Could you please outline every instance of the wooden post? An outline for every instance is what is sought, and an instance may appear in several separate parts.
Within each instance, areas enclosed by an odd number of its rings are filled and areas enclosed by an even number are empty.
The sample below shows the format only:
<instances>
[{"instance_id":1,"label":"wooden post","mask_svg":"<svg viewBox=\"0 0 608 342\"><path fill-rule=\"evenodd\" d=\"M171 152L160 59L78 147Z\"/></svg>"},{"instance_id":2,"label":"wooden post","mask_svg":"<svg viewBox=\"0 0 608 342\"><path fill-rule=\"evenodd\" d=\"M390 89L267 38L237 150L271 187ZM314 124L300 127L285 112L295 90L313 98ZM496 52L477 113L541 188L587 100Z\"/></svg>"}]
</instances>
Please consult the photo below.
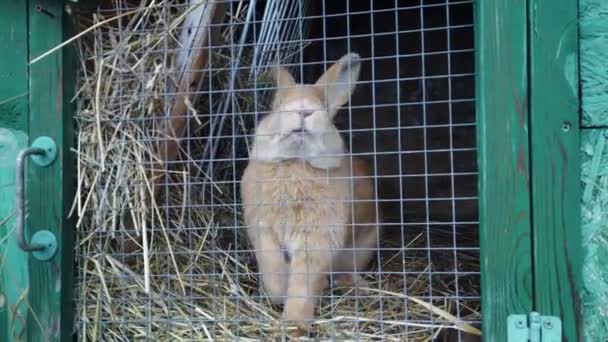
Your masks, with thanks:
<instances>
[{"instance_id":1,"label":"wooden post","mask_svg":"<svg viewBox=\"0 0 608 342\"><path fill-rule=\"evenodd\" d=\"M579 119L578 44L578 11L577 0L529 0L530 49L530 132L531 136L533 245L535 281L534 285L535 310L543 315L559 317L562 321L564 341L582 341L582 326L579 292L581 278L582 250L580 227L580 169L579 150L580 140Z\"/></svg>"},{"instance_id":2,"label":"wooden post","mask_svg":"<svg viewBox=\"0 0 608 342\"><path fill-rule=\"evenodd\" d=\"M496 0L492 1L477 1L475 14L477 94L479 187L482 300L482 318L483 340L488 341L507 341L507 318L509 314L528 313L533 309L533 276L531 250L530 177L528 121L528 48L527 1Z\"/></svg>"},{"instance_id":3,"label":"wooden post","mask_svg":"<svg viewBox=\"0 0 608 342\"><path fill-rule=\"evenodd\" d=\"M74 93L75 66L75 51L72 45L60 50L33 64L29 64L29 91L28 95L29 107L29 135L30 143L39 136L48 136L56 142L58 149L57 159L48 167L42 168L30 163L27 171L26 194L28 213L26 224L29 232L26 236L28 240L36 231L44 229L51 231L58 240L57 254L49 261L40 261L29 255L29 273L30 283L28 301L31 311L27 318L26 341L49 341L70 340L73 322L73 306L72 297L74 261L73 256L74 241L73 236L74 222L68 218L74 194L75 156L70 150L75 140L73 133L74 125L73 117L74 105L71 101ZM29 56L30 60L40 55L64 41L70 35L67 31L72 25L69 16L64 12L64 2L51 0L27 1Z\"/></svg>"}]
</instances>

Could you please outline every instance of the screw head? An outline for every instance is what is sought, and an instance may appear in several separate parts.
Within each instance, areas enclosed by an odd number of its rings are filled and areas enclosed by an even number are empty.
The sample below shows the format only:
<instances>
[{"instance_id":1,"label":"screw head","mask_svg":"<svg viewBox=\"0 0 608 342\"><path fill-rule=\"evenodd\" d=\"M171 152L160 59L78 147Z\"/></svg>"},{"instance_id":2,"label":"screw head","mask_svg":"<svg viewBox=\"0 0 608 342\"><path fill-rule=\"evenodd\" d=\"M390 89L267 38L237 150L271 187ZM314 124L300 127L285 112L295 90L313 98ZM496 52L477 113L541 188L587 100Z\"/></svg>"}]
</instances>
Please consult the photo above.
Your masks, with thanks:
<instances>
[{"instance_id":1,"label":"screw head","mask_svg":"<svg viewBox=\"0 0 608 342\"><path fill-rule=\"evenodd\" d=\"M553 327L553 326L552 322L547 320L547 322L546 320L543 324L546 329L552 329Z\"/></svg>"},{"instance_id":2,"label":"screw head","mask_svg":"<svg viewBox=\"0 0 608 342\"><path fill-rule=\"evenodd\" d=\"M45 248L32 252L32 254L37 260L44 261L48 261L52 259L55 255L57 251L57 240L54 234L47 230L41 230L34 234L31 239L31 244L35 246L41 246Z\"/></svg>"},{"instance_id":3,"label":"screw head","mask_svg":"<svg viewBox=\"0 0 608 342\"><path fill-rule=\"evenodd\" d=\"M523 328L525 325L524 321L520 320L516 322L516 327L519 328Z\"/></svg>"},{"instance_id":4,"label":"screw head","mask_svg":"<svg viewBox=\"0 0 608 342\"><path fill-rule=\"evenodd\" d=\"M57 157L57 146L53 139L45 136L41 136L34 140L31 146L33 147L42 149L47 152L43 155L35 155L31 157L34 162L41 167L45 167L51 165Z\"/></svg>"},{"instance_id":5,"label":"screw head","mask_svg":"<svg viewBox=\"0 0 608 342\"><path fill-rule=\"evenodd\" d=\"M572 127L571 123L566 121L567 122L563 122L561 128L563 132L569 132Z\"/></svg>"}]
</instances>

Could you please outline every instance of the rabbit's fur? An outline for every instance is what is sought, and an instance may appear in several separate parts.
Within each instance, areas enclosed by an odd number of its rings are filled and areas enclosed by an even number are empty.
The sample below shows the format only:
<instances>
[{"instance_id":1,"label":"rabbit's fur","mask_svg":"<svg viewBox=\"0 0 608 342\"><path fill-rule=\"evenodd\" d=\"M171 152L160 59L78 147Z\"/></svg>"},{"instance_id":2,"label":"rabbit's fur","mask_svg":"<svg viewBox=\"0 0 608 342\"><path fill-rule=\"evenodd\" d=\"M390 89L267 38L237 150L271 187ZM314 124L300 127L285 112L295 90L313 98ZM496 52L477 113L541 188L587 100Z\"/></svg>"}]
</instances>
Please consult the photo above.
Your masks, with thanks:
<instances>
[{"instance_id":1,"label":"rabbit's fur","mask_svg":"<svg viewBox=\"0 0 608 342\"><path fill-rule=\"evenodd\" d=\"M261 120L256 130L249 162L242 179L241 189L245 220L248 236L253 247L265 290L273 303L284 303L284 319L295 324L301 329L308 329L314 316L315 304L327 284L328 272L349 272L332 276L341 285L360 285L365 280L353 272L360 272L367 266L377 246L379 232L374 188L368 167L362 160L348 156L342 139L332 120L338 109L346 103L354 88L361 64L358 54L350 53L341 58L313 85L298 85L285 69L279 68L273 72L278 87L270 114Z\"/></svg>"}]
</instances>

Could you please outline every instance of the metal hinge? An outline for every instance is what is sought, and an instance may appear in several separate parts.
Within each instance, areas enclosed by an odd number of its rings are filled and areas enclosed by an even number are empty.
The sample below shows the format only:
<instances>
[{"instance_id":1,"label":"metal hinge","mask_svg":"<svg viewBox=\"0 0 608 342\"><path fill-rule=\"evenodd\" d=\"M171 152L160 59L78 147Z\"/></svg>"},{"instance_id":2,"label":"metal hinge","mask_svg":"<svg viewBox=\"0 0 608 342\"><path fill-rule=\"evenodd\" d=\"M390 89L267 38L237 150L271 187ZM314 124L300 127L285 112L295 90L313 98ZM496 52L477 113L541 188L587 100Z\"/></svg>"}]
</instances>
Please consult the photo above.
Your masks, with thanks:
<instances>
[{"instance_id":1,"label":"metal hinge","mask_svg":"<svg viewBox=\"0 0 608 342\"><path fill-rule=\"evenodd\" d=\"M528 315L508 315L508 333L507 337L509 342L562 342L562 324L559 317L551 316L542 316L536 312L532 312Z\"/></svg>"}]
</instances>

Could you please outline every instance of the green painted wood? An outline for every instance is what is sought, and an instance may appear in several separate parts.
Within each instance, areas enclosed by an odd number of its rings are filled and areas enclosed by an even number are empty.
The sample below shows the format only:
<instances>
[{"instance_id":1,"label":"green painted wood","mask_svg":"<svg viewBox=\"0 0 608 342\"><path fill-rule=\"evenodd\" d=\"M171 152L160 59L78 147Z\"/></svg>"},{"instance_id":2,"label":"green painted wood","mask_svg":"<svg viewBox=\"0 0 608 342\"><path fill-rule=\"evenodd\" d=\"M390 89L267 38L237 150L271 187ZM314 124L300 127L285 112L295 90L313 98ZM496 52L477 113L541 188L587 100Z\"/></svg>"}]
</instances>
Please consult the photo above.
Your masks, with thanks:
<instances>
[{"instance_id":1,"label":"green painted wood","mask_svg":"<svg viewBox=\"0 0 608 342\"><path fill-rule=\"evenodd\" d=\"M14 212L15 186L15 163L18 153L27 146L27 136L25 132L6 128L0 128L0 341L24 341L25 335L25 321L30 313L28 306L29 281L28 272L28 255L19 249L14 232L15 217Z\"/></svg>"},{"instance_id":2,"label":"green painted wood","mask_svg":"<svg viewBox=\"0 0 608 342\"><path fill-rule=\"evenodd\" d=\"M68 340L73 320L72 316L73 258L73 223L68 216L73 197L73 181L75 161L70 149L73 145L73 106L70 102L73 91L73 81L75 65L69 58L73 47L68 46L30 66L29 103L29 135L31 140L41 136L50 136L58 145L58 158L50 167L41 168L31 164L28 168L29 180L27 190L29 216L27 222L30 237L38 230L47 229L54 233L59 241L58 254L49 262L41 262L30 257L30 300L33 310L38 316L40 324L34 325L28 316L28 341L51 340ZM30 60L42 54L60 43L64 40L64 27L67 18L64 12L64 2L52 0L28 1L29 13L29 54ZM37 11L35 6L43 6L44 12ZM53 13L48 15L43 12Z\"/></svg>"},{"instance_id":3,"label":"green painted wood","mask_svg":"<svg viewBox=\"0 0 608 342\"><path fill-rule=\"evenodd\" d=\"M579 0L580 44L580 76L582 95L582 123L584 127L608 127L608 63L605 63L608 59L608 1L602 0Z\"/></svg>"},{"instance_id":4,"label":"green painted wood","mask_svg":"<svg viewBox=\"0 0 608 342\"><path fill-rule=\"evenodd\" d=\"M63 165L61 175L62 193L61 200L63 204L62 212L64 221L62 227L61 243L64 247L62 253L62 283L67 285L62 289L61 300L62 315L61 326L61 341L73 341L74 323L73 317L75 313L74 306L74 285L75 259L74 255L76 216L69 217L69 213L76 191L77 173L76 169L77 161L76 155L72 152L76 142L76 124L74 118L76 110L76 103L74 97L76 93L76 72L78 63L77 52L74 46L69 46L63 49L62 60L63 67L61 76L63 79L62 84L63 106L61 116L61 120L63 128L63 140L61 145L63 156ZM77 25L76 16L63 15L63 41L72 37L77 31Z\"/></svg>"},{"instance_id":5,"label":"green painted wood","mask_svg":"<svg viewBox=\"0 0 608 342\"><path fill-rule=\"evenodd\" d=\"M583 287L582 296L584 320L584 333L585 341L604 341L608 336L608 287L608 269L606 265L608 258L608 129L586 129L581 131L581 184L583 192L581 206L583 249L585 254L583 265Z\"/></svg>"},{"instance_id":6,"label":"green painted wood","mask_svg":"<svg viewBox=\"0 0 608 342\"><path fill-rule=\"evenodd\" d=\"M563 325L564 341L580 341L582 336L580 294L582 258L582 248L580 234L580 173L579 150L580 142L578 84L578 39L577 2L572 0L530 0L529 24L530 34L530 118L533 226L534 284L535 310L544 315L561 317Z\"/></svg>"},{"instance_id":7,"label":"green painted wood","mask_svg":"<svg viewBox=\"0 0 608 342\"><path fill-rule=\"evenodd\" d=\"M532 279L529 165L528 123L527 34L527 1L494 0L476 2L476 60L477 78L478 154L479 174L481 271L483 319L482 326L485 341L506 341L507 331L507 318L509 314L528 314L532 309Z\"/></svg>"},{"instance_id":8,"label":"green painted wood","mask_svg":"<svg viewBox=\"0 0 608 342\"><path fill-rule=\"evenodd\" d=\"M27 129L27 25L26 4L23 2L9 2L2 5L2 9L0 12L0 48L2 51L2 61L0 64L0 127L4 127L23 130Z\"/></svg>"},{"instance_id":9,"label":"green painted wood","mask_svg":"<svg viewBox=\"0 0 608 342\"><path fill-rule=\"evenodd\" d=\"M11 1L3 4L0 14L0 50L2 57L0 64L0 341L11 341L24 340L25 320L28 315L28 256L18 248L13 231L15 219L13 215L15 190L15 166L16 157L20 150L27 146L27 93L28 89L27 78L27 8L25 2Z\"/></svg>"}]
</instances>

